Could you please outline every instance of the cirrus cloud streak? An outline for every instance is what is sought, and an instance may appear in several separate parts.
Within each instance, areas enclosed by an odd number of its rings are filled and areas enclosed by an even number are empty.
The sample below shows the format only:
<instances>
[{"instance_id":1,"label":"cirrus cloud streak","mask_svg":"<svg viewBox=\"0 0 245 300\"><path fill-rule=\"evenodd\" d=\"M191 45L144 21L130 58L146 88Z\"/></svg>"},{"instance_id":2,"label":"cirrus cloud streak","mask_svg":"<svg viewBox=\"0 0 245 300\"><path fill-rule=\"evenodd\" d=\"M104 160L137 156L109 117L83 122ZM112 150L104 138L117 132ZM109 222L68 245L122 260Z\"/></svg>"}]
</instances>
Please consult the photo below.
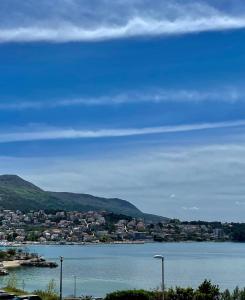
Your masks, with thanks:
<instances>
[{"instance_id":1,"label":"cirrus cloud streak","mask_svg":"<svg viewBox=\"0 0 245 300\"><path fill-rule=\"evenodd\" d=\"M1 20L0 29L0 42L37 42L41 41L48 42L90 42L146 36L166 36L195 33L214 31L233 30L245 28L245 7L238 1L234 0L229 7L207 0L190 1L172 0L152 1L144 0L140 1L134 0L128 1L96 0L92 1L64 0L42 1L26 0L24 4L19 1L15 0L11 2L14 9L10 9L8 1L2 0L0 4L0 16Z\"/></svg>"},{"instance_id":2,"label":"cirrus cloud streak","mask_svg":"<svg viewBox=\"0 0 245 300\"><path fill-rule=\"evenodd\" d=\"M72 139L85 139L106 138L125 137L157 134L174 133L187 132L201 130L219 129L224 128L245 126L245 120L240 120L236 121L216 122L211 123L189 124L170 126L147 127L141 128L130 128L108 129L89 130L69 129L55 129L35 131L22 131L6 133L0 133L0 143L23 142L28 141L49 140Z\"/></svg>"},{"instance_id":3,"label":"cirrus cloud streak","mask_svg":"<svg viewBox=\"0 0 245 300\"><path fill-rule=\"evenodd\" d=\"M4 43L9 42L36 42L40 41L49 42L89 42L105 40L127 38L145 36L175 35L197 33L208 31L219 31L241 29L245 28L245 17L235 17L222 15L220 16L214 16L195 19L188 18L184 18L171 21L169 20L158 20L149 18L135 17L124 24L120 25L103 25L97 28L86 28L76 25L68 23L60 24L56 27L37 26L29 27L22 26L15 28L0 28L0 42Z\"/></svg>"},{"instance_id":4,"label":"cirrus cloud streak","mask_svg":"<svg viewBox=\"0 0 245 300\"><path fill-rule=\"evenodd\" d=\"M221 88L217 88L213 90L208 90L204 91L191 89L179 89L174 90L168 89L160 89L162 88L145 90L144 92L140 91L130 91L126 93L121 93L107 96L89 97L79 97L68 99L52 100L54 99L40 101L40 100L25 101L21 100L15 102L13 101L4 102L0 103L0 111L24 110L41 109L48 109L78 106L102 106L144 103L186 102L220 101L231 103L245 100L245 93L243 90L235 88L227 88L223 87Z\"/></svg>"}]
</instances>

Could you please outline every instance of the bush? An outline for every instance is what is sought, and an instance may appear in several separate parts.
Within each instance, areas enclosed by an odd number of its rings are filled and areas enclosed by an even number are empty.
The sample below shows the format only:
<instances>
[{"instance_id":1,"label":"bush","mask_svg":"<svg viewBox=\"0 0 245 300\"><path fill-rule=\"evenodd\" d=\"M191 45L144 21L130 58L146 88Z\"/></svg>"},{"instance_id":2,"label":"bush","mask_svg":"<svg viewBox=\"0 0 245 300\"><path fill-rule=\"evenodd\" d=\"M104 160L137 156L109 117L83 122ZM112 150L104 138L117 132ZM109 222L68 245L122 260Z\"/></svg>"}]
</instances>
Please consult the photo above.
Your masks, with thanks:
<instances>
[{"instance_id":1,"label":"bush","mask_svg":"<svg viewBox=\"0 0 245 300\"><path fill-rule=\"evenodd\" d=\"M207 296L211 298L209 299L218 299L218 298L220 294L219 287L215 285L212 284L211 281L205 279L203 283L198 287L197 291L197 295L200 295L200 298L202 294ZM199 299L198 297L197 299ZM200 299L202 299L201 297Z\"/></svg>"},{"instance_id":2,"label":"bush","mask_svg":"<svg viewBox=\"0 0 245 300\"><path fill-rule=\"evenodd\" d=\"M184 288L176 287L176 289L170 289L165 293L166 297L165 295L166 300L179 300L177 299L186 300L193 300L194 294L194 290L191 288Z\"/></svg>"},{"instance_id":3,"label":"bush","mask_svg":"<svg viewBox=\"0 0 245 300\"><path fill-rule=\"evenodd\" d=\"M151 292L143 290L129 290L127 291L118 291L107 295L104 300L155 300L154 293L155 292Z\"/></svg>"},{"instance_id":4,"label":"bush","mask_svg":"<svg viewBox=\"0 0 245 300\"><path fill-rule=\"evenodd\" d=\"M16 255L16 249L8 249L7 252L7 254L11 257Z\"/></svg>"},{"instance_id":5,"label":"bush","mask_svg":"<svg viewBox=\"0 0 245 300\"><path fill-rule=\"evenodd\" d=\"M0 261L4 261L6 259L7 255L7 253L6 252L1 250L0 253Z\"/></svg>"},{"instance_id":6,"label":"bush","mask_svg":"<svg viewBox=\"0 0 245 300\"><path fill-rule=\"evenodd\" d=\"M206 280L195 290L191 288L183 288L177 287L166 290L164 296L165 300L223 300L245 300L245 298L226 298L220 298L221 294L217 285L213 285L210 281ZM130 290L126 291L120 291L108 294L104 300L162 300L162 294L160 291L156 291L152 292L153 291L137 290Z\"/></svg>"},{"instance_id":7,"label":"bush","mask_svg":"<svg viewBox=\"0 0 245 300\"><path fill-rule=\"evenodd\" d=\"M56 290L56 285L54 280L51 280L48 284L46 288L46 290L38 290L34 291L34 295L35 294L41 297L42 300L58 300L59 298L59 296Z\"/></svg>"},{"instance_id":8,"label":"bush","mask_svg":"<svg viewBox=\"0 0 245 300\"><path fill-rule=\"evenodd\" d=\"M178 287L165 290L165 300L245 300L245 288L240 290L237 286L233 291L226 290L220 293L218 285L213 285L210 281L206 280L195 290L191 288L182 288ZM119 291L108 294L103 300L162 300L162 295L161 291L130 290L126 291ZM59 296L56 290L55 280L51 280L44 291L40 290L33 291L33 293L38 295L44 300L59 300ZM18 288L18 282L15 274L12 274L8 279L6 283L7 287L3 290L18 295L25 294L29 293L19 289ZM93 298L89 296L83 296L79 299L84 300L90 300Z\"/></svg>"},{"instance_id":9,"label":"bush","mask_svg":"<svg viewBox=\"0 0 245 300\"><path fill-rule=\"evenodd\" d=\"M237 286L232 293L228 290L226 290L221 294L220 299L221 300L245 300L245 289L240 290Z\"/></svg>"}]
</instances>

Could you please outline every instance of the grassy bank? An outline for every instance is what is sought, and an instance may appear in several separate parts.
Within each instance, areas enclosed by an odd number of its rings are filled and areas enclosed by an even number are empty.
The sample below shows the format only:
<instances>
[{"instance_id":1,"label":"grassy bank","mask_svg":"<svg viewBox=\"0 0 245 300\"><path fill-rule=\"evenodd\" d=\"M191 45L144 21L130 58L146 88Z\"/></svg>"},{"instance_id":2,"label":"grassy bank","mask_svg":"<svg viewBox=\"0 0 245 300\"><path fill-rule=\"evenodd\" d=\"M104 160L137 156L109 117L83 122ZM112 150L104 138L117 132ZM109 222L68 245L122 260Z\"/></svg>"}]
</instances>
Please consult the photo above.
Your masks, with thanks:
<instances>
[{"instance_id":1,"label":"grassy bank","mask_svg":"<svg viewBox=\"0 0 245 300\"><path fill-rule=\"evenodd\" d=\"M52 280L49 282L45 290L35 290L31 292L24 289L19 288L20 285L18 280L15 274L13 272L10 277L6 280L5 285L2 289L9 293L11 293L17 295L21 295L34 294L39 296L43 299L41 300L58 300L59 298L59 296L57 292L55 282Z\"/></svg>"}]
</instances>

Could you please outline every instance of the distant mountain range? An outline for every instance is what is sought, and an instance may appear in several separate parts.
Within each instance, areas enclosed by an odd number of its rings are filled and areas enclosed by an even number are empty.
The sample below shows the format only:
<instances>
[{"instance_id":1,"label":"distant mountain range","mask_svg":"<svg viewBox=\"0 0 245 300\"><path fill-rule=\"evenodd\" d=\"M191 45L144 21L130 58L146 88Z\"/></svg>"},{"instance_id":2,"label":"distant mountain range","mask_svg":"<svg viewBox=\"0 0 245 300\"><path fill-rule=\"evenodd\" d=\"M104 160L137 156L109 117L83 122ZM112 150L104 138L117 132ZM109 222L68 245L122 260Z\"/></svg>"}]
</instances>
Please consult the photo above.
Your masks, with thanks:
<instances>
[{"instance_id":1,"label":"distant mountain range","mask_svg":"<svg viewBox=\"0 0 245 300\"><path fill-rule=\"evenodd\" d=\"M144 213L131 203L127 201L116 198L106 198L98 197L87 194L82 194L63 192L55 192L45 191L16 175L2 175L0 178L0 208L6 209L27 211L32 210L62 210L69 211L75 210L83 212L91 210L97 211L104 210L118 214L122 214L134 217L139 217L143 218L147 221L151 221L155 222L168 220L167 218L159 216Z\"/></svg>"}]
</instances>

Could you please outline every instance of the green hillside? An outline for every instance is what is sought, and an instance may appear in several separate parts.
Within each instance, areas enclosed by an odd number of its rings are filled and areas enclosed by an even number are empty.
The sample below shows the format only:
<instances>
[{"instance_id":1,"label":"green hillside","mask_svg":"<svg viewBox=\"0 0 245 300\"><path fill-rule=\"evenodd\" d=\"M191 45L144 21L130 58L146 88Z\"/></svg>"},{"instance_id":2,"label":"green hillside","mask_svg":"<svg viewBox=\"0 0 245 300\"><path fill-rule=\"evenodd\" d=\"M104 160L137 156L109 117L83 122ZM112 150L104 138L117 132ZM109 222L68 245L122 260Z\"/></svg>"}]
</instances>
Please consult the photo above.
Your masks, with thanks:
<instances>
[{"instance_id":1,"label":"green hillside","mask_svg":"<svg viewBox=\"0 0 245 300\"><path fill-rule=\"evenodd\" d=\"M142 212L134 205L127 201L115 198L108 198L96 197L91 195L60 192L51 192L45 191L16 175L2 175L0 178L0 208L16 210L18 209L23 211L44 209L47 210L76 210L84 212L91 210L104 210L112 212L116 214L122 214L134 217L141 217L149 221L164 221L166 218L158 216L146 214Z\"/></svg>"}]
</instances>

